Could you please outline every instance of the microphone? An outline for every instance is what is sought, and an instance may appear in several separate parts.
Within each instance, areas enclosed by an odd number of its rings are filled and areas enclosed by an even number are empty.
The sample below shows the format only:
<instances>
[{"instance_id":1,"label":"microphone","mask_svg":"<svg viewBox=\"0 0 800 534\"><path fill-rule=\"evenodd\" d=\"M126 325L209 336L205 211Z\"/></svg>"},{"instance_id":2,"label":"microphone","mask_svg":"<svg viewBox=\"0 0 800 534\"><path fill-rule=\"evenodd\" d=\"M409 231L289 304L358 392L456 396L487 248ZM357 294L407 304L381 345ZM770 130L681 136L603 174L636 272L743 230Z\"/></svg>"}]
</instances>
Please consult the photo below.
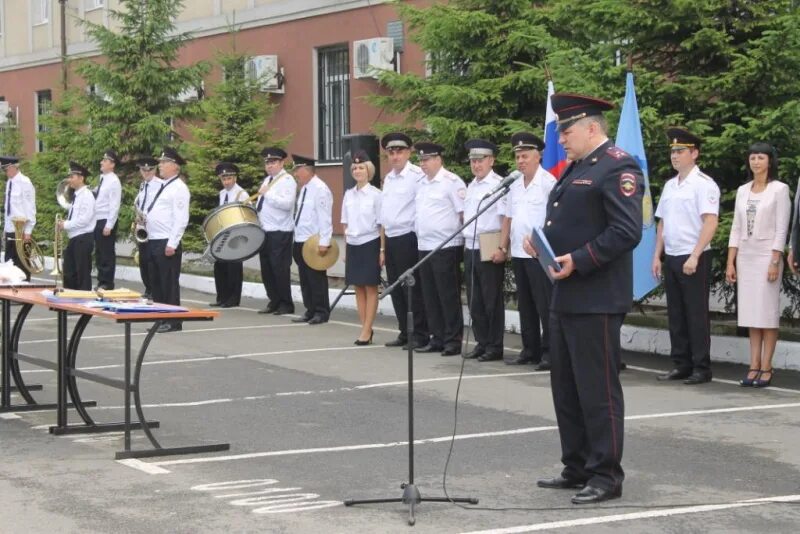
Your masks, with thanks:
<instances>
[{"instance_id":1,"label":"microphone","mask_svg":"<svg viewBox=\"0 0 800 534\"><path fill-rule=\"evenodd\" d=\"M523 176L523 173L517 170L510 174L505 178L491 191L485 194L482 198L482 201L490 197L503 190L507 190L511 186L514 181Z\"/></svg>"}]
</instances>

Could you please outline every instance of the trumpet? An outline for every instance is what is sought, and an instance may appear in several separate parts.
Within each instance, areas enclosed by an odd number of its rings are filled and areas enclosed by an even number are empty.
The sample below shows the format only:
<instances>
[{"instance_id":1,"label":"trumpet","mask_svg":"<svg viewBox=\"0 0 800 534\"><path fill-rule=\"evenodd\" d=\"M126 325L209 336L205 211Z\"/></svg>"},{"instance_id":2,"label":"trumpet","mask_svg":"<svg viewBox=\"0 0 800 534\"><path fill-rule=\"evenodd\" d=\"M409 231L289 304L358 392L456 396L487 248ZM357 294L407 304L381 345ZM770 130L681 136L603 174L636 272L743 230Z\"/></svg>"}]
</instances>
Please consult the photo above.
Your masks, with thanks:
<instances>
[{"instance_id":1,"label":"trumpet","mask_svg":"<svg viewBox=\"0 0 800 534\"><path fill-rule=\"evenodd\" d=\"M56 214L54 222L53 258L54 264L53 268L49 274L56 277L57 283L60 279L63 284L63 244L62 233L58 227L61 220L61 215Z\"/></svg>"}]
</instances>

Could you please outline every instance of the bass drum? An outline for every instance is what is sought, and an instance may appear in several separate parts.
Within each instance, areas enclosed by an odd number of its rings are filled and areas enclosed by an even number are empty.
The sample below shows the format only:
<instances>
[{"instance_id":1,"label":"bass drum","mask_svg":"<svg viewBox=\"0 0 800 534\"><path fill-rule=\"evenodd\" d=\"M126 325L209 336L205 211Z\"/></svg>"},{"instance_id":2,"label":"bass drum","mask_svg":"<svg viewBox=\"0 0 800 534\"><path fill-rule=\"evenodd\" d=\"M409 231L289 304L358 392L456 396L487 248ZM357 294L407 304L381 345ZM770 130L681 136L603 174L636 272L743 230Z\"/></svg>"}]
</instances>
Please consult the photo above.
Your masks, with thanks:
<instances>
[{"instance_id":1,"label":"bass drum","mask_svg":"<svg viewBox=\"0 0 800 534\"><path fill-rule=\"evenodd\" d=\"M263 245L265 238L265 233L259 223L258 214L254 208L238 203L222 205L210 213L203 222L203 230L209 246L209 252L215 260L223 262L236 262L245 260L257 254Z\"/></svg>"}]
</instances>

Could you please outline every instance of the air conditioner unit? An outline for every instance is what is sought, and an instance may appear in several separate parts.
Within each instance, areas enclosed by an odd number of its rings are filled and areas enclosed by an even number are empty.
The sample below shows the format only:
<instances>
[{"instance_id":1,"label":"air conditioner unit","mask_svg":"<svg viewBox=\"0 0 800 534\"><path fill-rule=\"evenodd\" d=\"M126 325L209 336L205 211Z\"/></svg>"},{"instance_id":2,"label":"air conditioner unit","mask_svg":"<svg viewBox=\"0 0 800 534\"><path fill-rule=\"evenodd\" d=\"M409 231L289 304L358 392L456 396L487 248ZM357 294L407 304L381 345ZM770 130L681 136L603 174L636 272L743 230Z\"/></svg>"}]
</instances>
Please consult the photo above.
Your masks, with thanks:
<instances>
[{"instance_id":1,"label":"air conditioner unit","mask_svg":"<svg viewBox=\"0 0 800 534\"><path fill-rule=\"evenodd\" d=\"M204 83L202 80L200 87L190 87L186 89L176 96L176 100L180 102L185 102L196 101L201 99L204 91Z\"/></svg>"},{"instance_id":2,"label":"air conditioner unit","mask_svg":"<svg viewBox=\"0 0 800 534\"><path fill-rule=\"evenodd\" d=\"M86 88L87 94L94 95L100 98L106 102L111 103L112 101L111 97L105 92L101 86L97 85L91 85Z\"/></svg>"},{"instance_id":3,"label":"air conditioner unit","mask_svg":"<svg viewBox=\"0 0 800 534\"><path fill-rule=\"evenodd\" d=\"M284 69L278 66L278 56L274 55L253 56L248 60L245 66L246 75L251 81L259 83L259 87L262 92L266 92L283 94L285 91L285 86Z\"/></svg>"},{"instance_id":4,"label":"air conditioner unit","mask_svg":"<svg viewBox=\"0 0 800 534\"><path fill-rule=\"evenodd\" d=\"M8 101L0 101L0 125L8 123L10 111L10 107Z\"/></svg>"},{"instance_id":5,"label":"air conditioner unit","mask_svg":"<svg viewBox=\"0 0 800 534\"><path fill-rule=\"evenodd\" d=\"M370 39L353 41L354 73L354 78L358 79L367 78L378 78L380 71L389 70L393 70L394 48L394 40L391 38L374 38Z\"/></svg>"}]
</instances>

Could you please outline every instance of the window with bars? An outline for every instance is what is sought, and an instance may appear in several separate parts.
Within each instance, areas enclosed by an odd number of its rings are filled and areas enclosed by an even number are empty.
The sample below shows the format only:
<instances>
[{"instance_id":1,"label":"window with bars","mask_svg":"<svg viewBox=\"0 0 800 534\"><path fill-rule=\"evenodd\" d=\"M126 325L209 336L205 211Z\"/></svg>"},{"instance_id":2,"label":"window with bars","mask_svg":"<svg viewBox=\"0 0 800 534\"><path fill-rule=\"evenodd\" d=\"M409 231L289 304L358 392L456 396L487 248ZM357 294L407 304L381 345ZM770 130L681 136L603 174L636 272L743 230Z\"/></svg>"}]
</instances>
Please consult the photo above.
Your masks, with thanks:
<instances>
[{"instance_id":1,"label":"window with bars","mask_svg":"<svg viewBox=\"0 0 800 534\"><path fill-rule=\"evenodd\" d=\"M50 0L31 0L31 18L33 25L36 25L48 23L50 19Z\"/></svg>"},{"instance_id":2,"label":"window with bars","mask_svg":"<svg viewBox=\"0 0 800 534\"><path fill-rule=\"evenodd\" d=\"M36 102L37 132L41 133L46 131L46 127L42 123L41 118L44 116L49 114L51 110L52 100L52 95L51 90L36 91ZM38 152L45 152L45 147L43 141L37 136L36 147Z\"/></svg>"},{"instance_id":3,"label":"window with bars","mask_svg":"<svg viewBox=\"0 0 800 534\"><path fill-rule=\"evenodd\" d=\"M318 69L318 160L322 162L333 162L342 160L342 151L341 140L343 135L349 133L350 129L349 46L345 44L317 49Z\"/></svg>"}]
</instances>

